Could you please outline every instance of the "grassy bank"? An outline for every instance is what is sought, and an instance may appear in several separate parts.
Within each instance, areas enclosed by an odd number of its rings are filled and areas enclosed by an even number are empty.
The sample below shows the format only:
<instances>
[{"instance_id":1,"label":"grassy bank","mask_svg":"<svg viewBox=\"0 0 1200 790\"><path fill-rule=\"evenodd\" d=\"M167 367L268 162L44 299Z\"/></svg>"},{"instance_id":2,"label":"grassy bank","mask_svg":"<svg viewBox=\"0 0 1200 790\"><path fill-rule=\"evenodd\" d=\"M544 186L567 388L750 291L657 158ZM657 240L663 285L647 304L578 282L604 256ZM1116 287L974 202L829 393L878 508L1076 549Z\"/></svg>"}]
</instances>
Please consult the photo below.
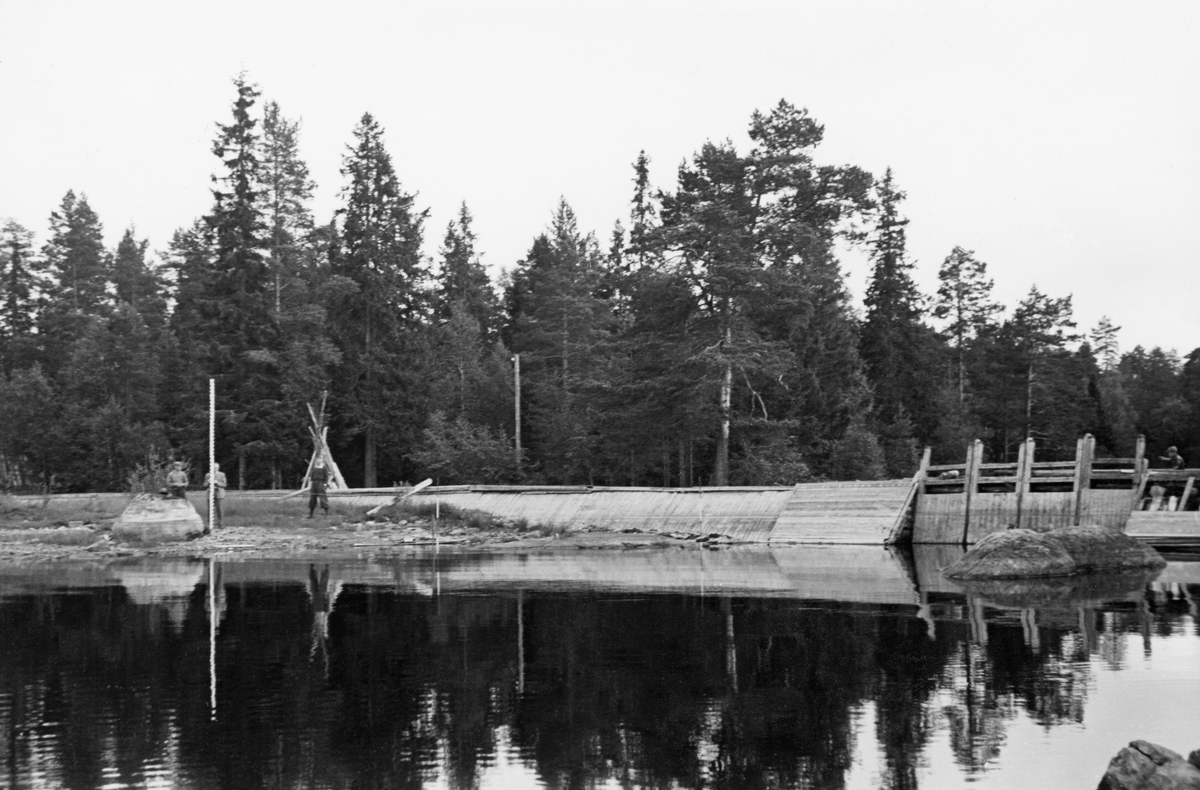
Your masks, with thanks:
<instances>
[{"instance_id":1,"label":"grassy bank","mask_svg":"<svg viewBox=\"0 0 1200 790\"><path fill-rule=\"evenodd\" d=\"M230 495L223 502L223 525L230 527L254 527L283 530L300 526L318 527L371 521L416 524L438 531L461 529L471 532L503 532L526 536L555 536L567 531L564 527L546 527L530 524L524 520L510 521L477 511L463 510L444 504L402 502L384 508L374 516L367 516L373 506L344 503L331 497L328 515L318 507L312 520L308 520L308 497L256 496ZM86 525L103 529L111 526L130 501L131 494L80 494L39 497L19 497L0 495L0 530L33 529ZM203 519L207 520L207 499L200 493L190 493L189 500Z\"/></svg>"}]
</instances>

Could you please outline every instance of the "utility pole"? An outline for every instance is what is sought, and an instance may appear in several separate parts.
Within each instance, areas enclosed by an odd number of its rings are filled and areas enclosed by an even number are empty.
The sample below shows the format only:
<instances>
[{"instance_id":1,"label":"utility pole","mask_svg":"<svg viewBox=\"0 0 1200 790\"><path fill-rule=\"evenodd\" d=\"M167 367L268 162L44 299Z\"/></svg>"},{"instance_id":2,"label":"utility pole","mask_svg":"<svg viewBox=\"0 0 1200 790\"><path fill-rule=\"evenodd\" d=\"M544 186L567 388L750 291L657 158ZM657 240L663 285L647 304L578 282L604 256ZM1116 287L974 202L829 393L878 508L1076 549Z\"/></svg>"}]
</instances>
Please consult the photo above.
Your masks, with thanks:
<instances>
[{"instance_id":1,"label":"utility pole","mask_svg":"<svg viewBox=\"0 0 1200 790\"><path fill-rule=\"evenodd\" d=\"M520 354L514 354L514 410L515 432L515 467L519 474L521 468L522 453L521 432L521 393L520 370Z\"/></svg>"}]
</instances>

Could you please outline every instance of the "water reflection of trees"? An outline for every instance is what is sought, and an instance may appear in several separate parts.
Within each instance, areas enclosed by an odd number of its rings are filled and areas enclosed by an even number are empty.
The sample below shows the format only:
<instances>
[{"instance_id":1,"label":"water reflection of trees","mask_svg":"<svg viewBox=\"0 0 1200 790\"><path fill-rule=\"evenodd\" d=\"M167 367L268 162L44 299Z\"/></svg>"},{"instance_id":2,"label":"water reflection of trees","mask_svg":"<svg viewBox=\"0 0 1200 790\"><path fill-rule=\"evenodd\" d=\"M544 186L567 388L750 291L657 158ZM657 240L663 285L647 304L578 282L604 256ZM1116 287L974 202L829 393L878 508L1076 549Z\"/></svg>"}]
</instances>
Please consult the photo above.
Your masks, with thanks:
<instances>
[{"instance_id":1,"label":"water reflection of trees","mask_svg":"<svg viewBox=\"0 0 1200 790\"><path fill-rule=\"evenodd\" d=\"M196 586L178 623L165 607L136 604L118 586L76 594L13 597L0 600L0 725L9 747L9 786L20 787L31 770L51 771L64 787L96 787L113 781L136 782L147 765L177 766L196 785L231 787L419 787L440 772L452 787L475 787L485 767L505 758L526 764L551 788L586 788L611 780L625 787L841 787L854 760L859 719L871 707L886 788L915 788L923 751L942 727L959 762L969 770L982 770L1003 748L1007 723L1020 714L1048 727L1082 720L1093 655L1119 665L1124 634L1178 632L1194 613L1197 589L1160 589L1144 602L1068 619L970 611L961 601L942 607L933 636L909 608L677 595L616 596L584 593L422 594L375 586L347 585L336 590L318 568L304 584L225 585L218 642L216 717L209 707L207 589Z\"/></svg>"}]
</instances>

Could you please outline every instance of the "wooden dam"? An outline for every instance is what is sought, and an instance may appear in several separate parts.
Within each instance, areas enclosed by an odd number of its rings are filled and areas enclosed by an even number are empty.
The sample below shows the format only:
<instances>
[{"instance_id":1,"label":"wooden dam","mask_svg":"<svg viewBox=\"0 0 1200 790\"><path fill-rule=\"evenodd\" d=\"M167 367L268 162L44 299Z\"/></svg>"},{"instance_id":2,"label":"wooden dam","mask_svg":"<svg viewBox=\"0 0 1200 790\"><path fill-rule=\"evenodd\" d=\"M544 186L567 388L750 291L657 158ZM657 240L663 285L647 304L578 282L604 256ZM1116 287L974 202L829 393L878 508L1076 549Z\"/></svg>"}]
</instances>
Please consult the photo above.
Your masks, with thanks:
<instances>
[{"instance_id":1,"label":"wooden dam","mask_svg":"<svg viewBox=\"0 0 1200 790\"><path fill-rule=\"evenodd\" d=\"M908 541L918 544L971 545L992 532L1014 528L1046 529L1073 524L1099 524L1159 545L1200 544L1200 511L1195 510L1200 469L1151 470L1140 439L1133 457L1097 459L1091 435L1079 439L1074 461L1038 461L1033 439L1022 442L1015 462L984 463L982 441L968 447L964 463L930 466L928 449L915 476L901 480L804 483L789 487L658 488L562 486L446 486L426 488L413 497L414 501L476 511L508 520L573 531L600 530L717 535L741 542L780 544L889 544ZM383 492L343 491L339 496L377 505Z\"/></svg>"}]
</instances>

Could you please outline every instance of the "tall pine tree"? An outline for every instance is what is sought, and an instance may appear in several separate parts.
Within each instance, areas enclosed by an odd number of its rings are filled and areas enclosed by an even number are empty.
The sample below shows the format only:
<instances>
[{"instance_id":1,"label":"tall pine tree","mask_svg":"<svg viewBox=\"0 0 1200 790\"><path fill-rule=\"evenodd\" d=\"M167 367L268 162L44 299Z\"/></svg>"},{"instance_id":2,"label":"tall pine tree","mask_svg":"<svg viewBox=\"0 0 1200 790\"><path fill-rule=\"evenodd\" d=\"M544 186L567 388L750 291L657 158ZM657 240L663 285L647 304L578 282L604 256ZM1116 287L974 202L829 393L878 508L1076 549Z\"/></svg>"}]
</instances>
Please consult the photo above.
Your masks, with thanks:
<instances>
[{"instance_id":1,"label":"tall pine tree","mask_svg":"<svg viewBox=\"0 0 1200 790\"><path fill-rule=\"evenodd\" d=\"M934 317L945 322L944 334L949 341L955 358L954 379L960 403L965 402L967 389L967 357L970 345L987 327L994 325L995 318L1003 309L991 300L993 281L986 276L986 264L975 258L973 251L956 246L943 261L939 269L939 285L932 312Z\"/></svg>"},{"instance_id":2,"label":"tall pine tree","mask_svg":"<svg viewBox=\"0 0 1200 790\"><path fill-rule=\"evenodd\" d=\"M674 273L687 283L697 307L689 322L693 358L704 363L704 378L715 398L711 482L728 485L735 442L766 441L793 454L816 445L817 436L803 436L806 417L825 424L823 431L844 432L848 426L848 411L835 418L810 412L822 395L830 367L811 368L802 361L821 353L811 342L823 333L844 338L853 336L832 244L839 234L855 232L854 221L868 204L869 175L854 167L816 166L812 153L823 137L823 128L802 111L783 101L768 114L754 113L749 134L755 146L748 156L739 155L731 144L708 144L680 169L676 192L662 195L661 225L654 233L655 244ZM842 356L840 370L853 377L860 368L854 347L836 343L830 347ZM799 409L798 422L779 422L779 414ZM832 323L803 327L818 311ZM733 433L737 421L748 427L740 441Z\"/></svg>"}]
</instances>

